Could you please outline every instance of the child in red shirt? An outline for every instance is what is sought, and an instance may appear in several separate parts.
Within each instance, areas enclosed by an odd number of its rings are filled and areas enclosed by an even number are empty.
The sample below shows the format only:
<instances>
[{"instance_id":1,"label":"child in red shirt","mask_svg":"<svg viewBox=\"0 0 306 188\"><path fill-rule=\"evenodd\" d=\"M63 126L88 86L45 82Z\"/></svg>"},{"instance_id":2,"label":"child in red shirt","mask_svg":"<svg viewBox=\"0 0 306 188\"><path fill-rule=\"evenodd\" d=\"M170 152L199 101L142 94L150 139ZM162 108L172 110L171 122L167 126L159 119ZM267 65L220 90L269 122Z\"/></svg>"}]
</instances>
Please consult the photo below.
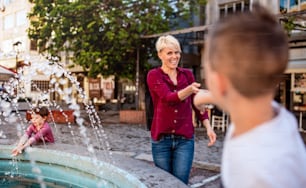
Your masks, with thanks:
<instances>
[{"instance_id":1,"label":"child in red shirt","mask_svg":"<svg viewBox=\"0 0 306 188\"><path fill-rule=\"evenodd\" d=\"M25 133L21 138L19 142L16 147L12 150L12 156L16 156L21 153L27 147L35 143L42 141L43 143L47 142L54 143L54 139L53 135L52 130L49 125L46 121L48 117L49 112L47 108L45 107L40 107L42 108L38 108L34 109L34 113L31 115L32 119L31 118L32 123L27 129Z\"/></svg>"}]
</instances>

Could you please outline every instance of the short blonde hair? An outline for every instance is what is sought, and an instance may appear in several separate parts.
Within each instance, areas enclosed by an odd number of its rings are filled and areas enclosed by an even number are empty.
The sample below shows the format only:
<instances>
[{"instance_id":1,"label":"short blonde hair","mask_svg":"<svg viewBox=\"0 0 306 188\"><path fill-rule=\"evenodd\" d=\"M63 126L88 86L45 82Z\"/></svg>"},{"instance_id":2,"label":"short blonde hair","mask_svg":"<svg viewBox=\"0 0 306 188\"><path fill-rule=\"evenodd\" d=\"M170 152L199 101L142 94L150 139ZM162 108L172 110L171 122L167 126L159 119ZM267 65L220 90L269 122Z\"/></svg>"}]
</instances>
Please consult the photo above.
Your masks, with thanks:
<instances>
[{"instance_id":1,"label":"short blonde hair","mask_svg":"<svg viewBox=\"0 0 306 188\"><path fill-rule=\"evenodd\" d=\"M174 48L179 50L180 53L181 51L181 49L179 41L174 37L171 35L167 35L159 37L156 43L156 48L157 52L160 52L162 49L167 48Z\"/></svg>"}]
</instances>

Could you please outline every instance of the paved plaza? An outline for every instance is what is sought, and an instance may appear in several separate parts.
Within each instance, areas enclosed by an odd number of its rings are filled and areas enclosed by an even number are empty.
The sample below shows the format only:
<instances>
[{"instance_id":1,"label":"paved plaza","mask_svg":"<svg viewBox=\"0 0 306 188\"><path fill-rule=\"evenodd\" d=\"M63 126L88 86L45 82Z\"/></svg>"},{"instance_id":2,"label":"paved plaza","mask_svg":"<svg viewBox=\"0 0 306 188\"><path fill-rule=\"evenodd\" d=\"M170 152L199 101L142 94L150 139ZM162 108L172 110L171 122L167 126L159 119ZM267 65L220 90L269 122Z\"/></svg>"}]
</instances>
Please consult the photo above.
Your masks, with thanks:
<instances>
[{"instance_id":1,"label":"paved plaza","mask_svg":"<svg viewBox=\"0 0 306 188\"><path fill-rule=\"evenodd\" d=\"M150 132L146 130L146 125L126 124L119 123L119 115L118 111L99 111L98 114L101 119L102 128L98 129L92 128L88 123L86 126L86 136L95 149L104 150L108 150L114 153L126 156L135 159L143 161L153 165L151 153L150 136ZM208 141L204 127L197 127L195 134L195 153L194 162L190 178L190 182L189 186L195 188L215 188L220 187L220 166L223 143L225 133L220 130L215 130L217 134L217 140L214 146L208 148L207 146ZM56 124L50 123L53 129L55 135L56 143L63 144L84 145L84 137L81 132L78 125ZM12 125L1 124L0 127L1 134L0 135L0 144L14 144L18 139L16 126ZM26 115L22 111L21 116Z\"/></svg>"},{"instance_id":2,"label":"paved plaza","mask_svg":"<svg viewBox=\"0 0 306 188\"><path fill-rule=\"evenodd\" d=\"M139 160L144 161L153 165L151 153L150 136L150 132L146 130L146 125L124 124L119 122L119 111L99 111L98 114L101 119L102 129L98 134L88 123L86 127L86 134L95 149L108 150L113 153L127 156ZM196 128L195 145L195 158L190 180L190 187L208 187L212 188L219 187L220 180L219 178L220 160L222 148L223 134L221 131L217 131L218 137L216 144L211 147L207 147L208 140L204 128ZM84 145L84 137L82 136L78 125L72 124L71 125L65 124L56 124L50 123L53 129L56 141L59 144L63 144ZM18 140L17 133L17 126L5 124L1 124L0 130L2 133L0 139L0 144L8 145L13 144ZM25 112L21 111L20 115L25 118ZM86 122L86 115L84 112L84 118Z\"/></svg>"}]
</instances>

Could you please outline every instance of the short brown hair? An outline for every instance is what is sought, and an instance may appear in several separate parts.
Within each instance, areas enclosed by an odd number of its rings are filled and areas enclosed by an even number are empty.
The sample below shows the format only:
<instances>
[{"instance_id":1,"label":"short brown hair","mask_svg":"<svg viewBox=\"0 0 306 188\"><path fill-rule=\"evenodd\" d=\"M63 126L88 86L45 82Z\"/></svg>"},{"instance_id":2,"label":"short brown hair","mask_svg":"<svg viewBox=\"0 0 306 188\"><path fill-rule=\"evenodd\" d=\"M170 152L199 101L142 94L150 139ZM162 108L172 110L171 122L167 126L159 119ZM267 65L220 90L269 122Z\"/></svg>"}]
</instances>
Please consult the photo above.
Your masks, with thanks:
<instances>
[{"instance_id":1,"label":"short brown hair","mask_svg":"<svg viewBox=\"0 0 306 188\"><path fill-rule=\"evenodd\" d=\"M213 71L221 72L227 76L235 89L244 96L249 97L255 97L264 94L270 93L274 91L276 86L280 81L288 63L288 40L283 28L274 16L267 10L258 4L254 4L252 11L231 15L215 24L209 33L206 52L208 62Z\"/></svg>"},{"instance_id":2,"label":"short brown hair","mask_svg":"<svg viewBox=\"0 0 306 188\"><path fill-rule=\"evenodd\" d=\"M43 106L39 108L37 107L33 109L33 112L38 114L42 117L47 117L49 115L49 111L47 107Z\"/></svg>"}]
</instances>

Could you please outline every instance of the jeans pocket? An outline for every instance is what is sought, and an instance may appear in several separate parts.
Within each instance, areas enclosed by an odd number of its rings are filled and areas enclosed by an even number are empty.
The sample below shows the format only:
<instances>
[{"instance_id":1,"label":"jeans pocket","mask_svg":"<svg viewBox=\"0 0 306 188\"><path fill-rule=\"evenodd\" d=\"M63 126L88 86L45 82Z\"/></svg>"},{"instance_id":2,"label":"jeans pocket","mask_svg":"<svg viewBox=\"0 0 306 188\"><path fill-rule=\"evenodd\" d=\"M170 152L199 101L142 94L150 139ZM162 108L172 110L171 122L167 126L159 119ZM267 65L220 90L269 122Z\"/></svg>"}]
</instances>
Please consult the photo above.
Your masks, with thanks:
<instances>
[{"instance_id":1,"label":"jeans pocket","mask_svg":"<svg viewBox=\"0 0 306 188\"><path fill-rule=\"evenodd\" d=\"M164 138L162 136L159 140L155 140L151 139L151 143L154 144L158 144L164 140Z\"/></svg>"}]
</instances>

